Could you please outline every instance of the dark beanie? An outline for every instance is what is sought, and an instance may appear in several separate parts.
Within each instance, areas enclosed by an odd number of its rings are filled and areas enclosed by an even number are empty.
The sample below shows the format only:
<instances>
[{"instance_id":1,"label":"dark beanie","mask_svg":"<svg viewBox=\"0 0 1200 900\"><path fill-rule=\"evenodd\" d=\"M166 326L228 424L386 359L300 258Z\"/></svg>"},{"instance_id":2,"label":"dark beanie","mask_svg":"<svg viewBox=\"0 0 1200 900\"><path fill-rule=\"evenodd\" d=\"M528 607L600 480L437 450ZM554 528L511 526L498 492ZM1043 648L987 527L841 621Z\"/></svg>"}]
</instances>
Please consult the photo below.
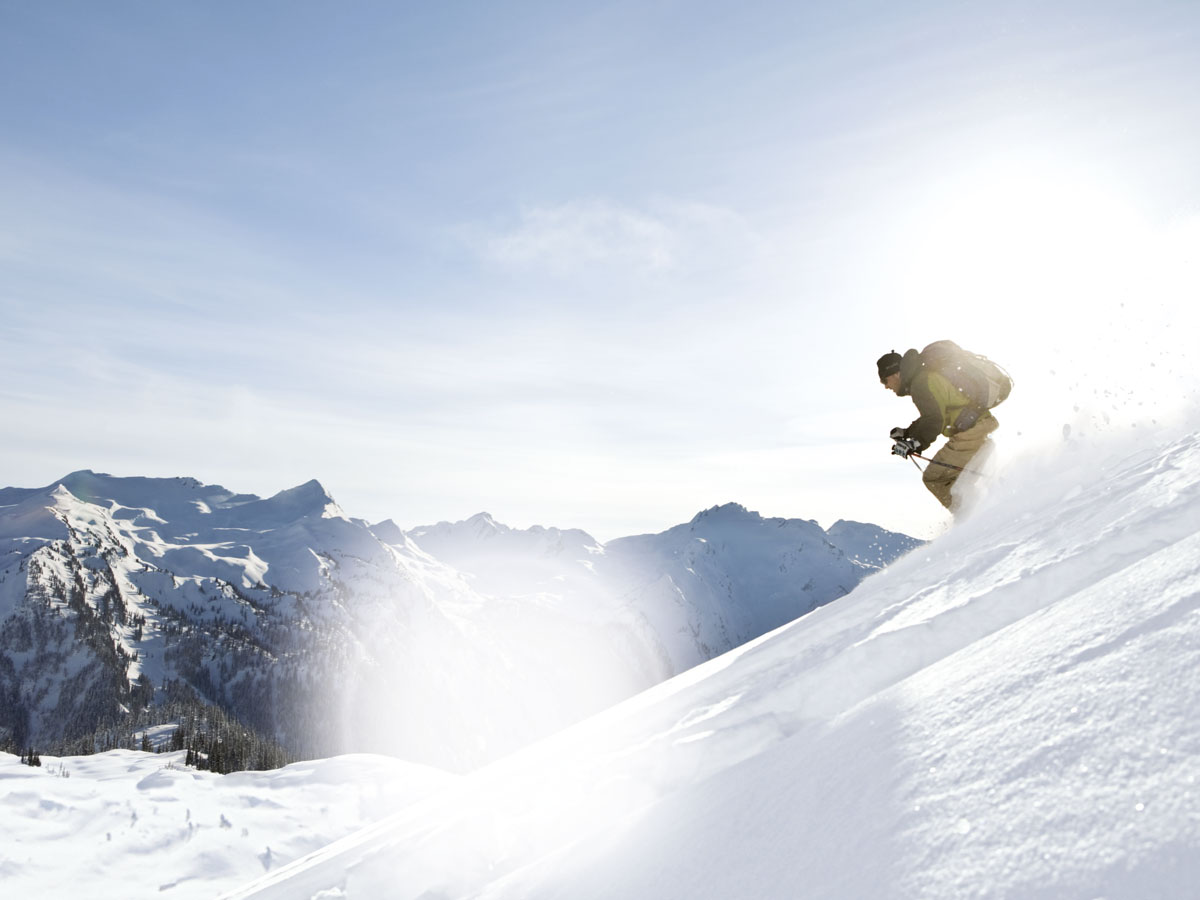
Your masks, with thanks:
<instances>
[{"instance_id":1,"label":"dark beanie","mask_svg":"<svg viewBox=\"0 0 1200 900\"><path fill-rule=\"evenodd\" d=\"M878 372L881 383L885 382L890 375L899 371L901 366L902 356L893 350L885 354L878 359L877 364Z\"/></svg>"}]
</instances>

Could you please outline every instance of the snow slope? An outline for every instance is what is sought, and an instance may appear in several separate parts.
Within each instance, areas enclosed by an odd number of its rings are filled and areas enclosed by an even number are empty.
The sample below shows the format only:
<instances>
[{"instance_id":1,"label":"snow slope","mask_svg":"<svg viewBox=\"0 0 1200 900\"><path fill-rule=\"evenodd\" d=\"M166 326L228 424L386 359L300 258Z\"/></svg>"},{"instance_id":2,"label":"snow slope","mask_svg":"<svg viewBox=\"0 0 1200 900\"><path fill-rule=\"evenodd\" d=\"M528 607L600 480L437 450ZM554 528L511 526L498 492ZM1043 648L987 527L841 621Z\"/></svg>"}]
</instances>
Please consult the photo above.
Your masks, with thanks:
<instances>
[{"instance_id":1,"label":"snow slope","mask_svg":"<svg viewBox=\"0 0 1200 900\"><path fill-rule=\"evenodd\" d=\"M228 895L232 898L655 898L1078 898L1116 900L1195 897L1200 885L1200 718L1194 706L1200 685L1200 432L1166 443L1126 447L1070 445L1041 462L1014 463L952 531L866 581L851 595L646 692L580 725L456 781L380 822Z\"/></svg>"}]
</instances>

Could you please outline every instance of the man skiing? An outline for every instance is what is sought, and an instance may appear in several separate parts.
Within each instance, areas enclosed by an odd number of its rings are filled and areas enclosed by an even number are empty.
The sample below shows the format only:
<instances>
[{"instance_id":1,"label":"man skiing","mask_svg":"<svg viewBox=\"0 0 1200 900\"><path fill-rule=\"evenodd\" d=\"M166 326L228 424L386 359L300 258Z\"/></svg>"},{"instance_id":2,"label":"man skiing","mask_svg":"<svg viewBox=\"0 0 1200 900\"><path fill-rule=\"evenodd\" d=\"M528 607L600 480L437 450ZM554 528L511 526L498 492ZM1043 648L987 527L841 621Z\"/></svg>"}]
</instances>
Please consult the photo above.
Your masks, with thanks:
<instances>
[{"instance_id":1,"label":"man skiing","mask_svg":"<svg viewBox=\"0 0 1200 900\"><path fill-rule=\"evenodd\" d=\"M982 448L990 443L989 436L999 425L989 408L1007 396L1011 381L1005 373L985 358L968 354L952 342L939 342L921 351L909 349L903 356L893 350L877 359L880 382L899 396L911 396L920 416L908 426L892 428L893 453L905 458L914 453L919 454L934 443L940 434L950 439L935 455L923 473L923 482L930 492L949 510L953 511L952 489L958 477ZM968 372L975 364L984 364L997 372L1002 385L988 399L986 392L991 373ZM983 388L976 391L968 379L979 380L981 375ZM956 355L948 361L939 351ZM947 363L943 366L933 364L935 359Z\"/></svg>"}]
</instances>

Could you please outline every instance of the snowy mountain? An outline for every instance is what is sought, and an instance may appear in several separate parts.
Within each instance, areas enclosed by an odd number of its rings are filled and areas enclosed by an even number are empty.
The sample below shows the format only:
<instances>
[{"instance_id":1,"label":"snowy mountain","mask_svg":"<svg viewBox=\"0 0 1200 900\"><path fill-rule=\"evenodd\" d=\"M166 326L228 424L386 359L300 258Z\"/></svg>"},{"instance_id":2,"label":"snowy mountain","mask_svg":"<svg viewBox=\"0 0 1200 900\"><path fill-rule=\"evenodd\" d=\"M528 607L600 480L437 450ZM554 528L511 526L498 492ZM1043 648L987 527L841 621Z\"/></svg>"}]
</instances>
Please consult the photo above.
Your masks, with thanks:
<instances>
[{"instance_id":1,"label":"snowy mountain","mask_svg":"<svg viewBox=\"0 0 1200 900\"><path fill-rule=\"evenodd\" d=\"M633 605L650 621L677 673L735 647L850 592L864 577L921 544L914 539L875 528L875 563L864 561L849 554L814 521L766 519L734 503L700 512L692 521L657 535L622 538L606 546L609 575ZM851 534L850 550L857 555L861 549Z\"/></svg>"},{"instance_id":2,"label":"snowy mountain","mask_svg":"<svg viewBox=\"0 0 1200 900\"><path fill-rule=\"evenodd\" d=\"M0 490L0 724L17 745L67 740L122 722L154 697L189 692L302 754L387 746L398 737L381 710L430 715L425 733L405 732L415 758L454 750L455 711L424 710L423 685L412 675L437 666L436 645L460 646L468 668L494 675L504 664L482 644L463 641L447 610L475 600L456 575L407 544L380 544L362 522L347 518L315 480L265 500L186 479L117 478L79 471L48 488Z\"/></svg>"},{"instance_id":3,"label":"snowy mountain","mask_svg":"<svg viewBox=\"0 0 1200 900\"><path fill-rule=\"evenodd\" d=\"M838 520L826 531L826 539L854 562L873 568L883 568L899 557L921 545L922 541L889 531L876 525L845 520Z\"/></svg>"},{"instance_id":4,"label":"snowy mountain","mask_svg":"<svg viewBox=\"0 0 1200 900\"><path fill-rule=\"evenodd\" d=\"M498 524L485 512L462 522L415 528L408 536L425 551L457 568L480 593L514 598L538 593L565 599L577 610L609 609L608 614L629 623L652 643L662 672L679 673L848 593L862 578L922 544L917 540L870 525L840 522L828 534L811 520L766 519L735 503L702 511L690 521L660 534L621 538L602 545L583 531L534 528L522 531Z\"/></svg>"},{"instance_id":5,"label":"snowy mountain","mask_svg":"<svg viewBox=\"0 0 1200 900\"><path fill-rule=\"evenodd\" d=\"M126 731L151 700L190 698L224 711L297 754L311 756L353 751L391 752L415 762L467 770L572 723L849 591L871 568L830 544L816 524L765 520L734 505L714 510L660 536L625 539L604 547L580 530L509 529L485 515L405 533L391 521L373 525L347 516L316 480L265 499L186 479L119 478L84 471L41 489L0 489L0 739L15 747L90 741L97 730ZM912 547L911 538L883 535L880 543L894 556Z\"/></svg>"}]
</instances>

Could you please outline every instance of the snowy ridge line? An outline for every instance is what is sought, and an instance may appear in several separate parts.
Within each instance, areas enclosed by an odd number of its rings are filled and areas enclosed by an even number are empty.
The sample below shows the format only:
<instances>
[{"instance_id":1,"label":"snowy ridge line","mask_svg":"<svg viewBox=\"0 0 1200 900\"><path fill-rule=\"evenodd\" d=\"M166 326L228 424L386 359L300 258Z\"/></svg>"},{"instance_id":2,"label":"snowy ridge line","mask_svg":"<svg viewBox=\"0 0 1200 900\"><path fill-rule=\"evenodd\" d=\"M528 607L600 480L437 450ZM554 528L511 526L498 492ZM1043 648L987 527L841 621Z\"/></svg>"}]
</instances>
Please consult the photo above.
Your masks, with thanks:
<instances>
[{"instance_id":1,"label":"snowy ridge line","mask_svg":"<svg viewBox=\"0 0 1200 900\"><path fill-rule=\"evenodd\" d=\"M525 879L549 878L545 896L605 896L603 891L572 880L562 885L555 860L573 857L597 832L619 834L678 806L675 796L691 797L757 766L805 756L882 706L900 704L917 685L941 684L981 659L1066 621L1075 622L1101 600L1119 609L1121 598L1148 591L1145 601L1124 611L1141 619L1128 627L1105 620L1118 636L1050 633L1042 645L1078 648L1061 667L1069 677L1124 650L1123 636L1159 641L1195 618L1200 531L1200 435L1190 435L1149 458L1128 458L1091 480L1083 468L1031 492L1018 489L991 498L944 537L864 582L852 595L468 777L454 787L339 845L228 897L281 900L333 889L335 897L378 898L544 896L525 890ZM1034 690L1046 677L1035 667L1012 675L1022 690ZM964 886L956 882L937 896L960 896ZM682 885L672 896L691 896Z\"/></svg>"}]
</instances>

